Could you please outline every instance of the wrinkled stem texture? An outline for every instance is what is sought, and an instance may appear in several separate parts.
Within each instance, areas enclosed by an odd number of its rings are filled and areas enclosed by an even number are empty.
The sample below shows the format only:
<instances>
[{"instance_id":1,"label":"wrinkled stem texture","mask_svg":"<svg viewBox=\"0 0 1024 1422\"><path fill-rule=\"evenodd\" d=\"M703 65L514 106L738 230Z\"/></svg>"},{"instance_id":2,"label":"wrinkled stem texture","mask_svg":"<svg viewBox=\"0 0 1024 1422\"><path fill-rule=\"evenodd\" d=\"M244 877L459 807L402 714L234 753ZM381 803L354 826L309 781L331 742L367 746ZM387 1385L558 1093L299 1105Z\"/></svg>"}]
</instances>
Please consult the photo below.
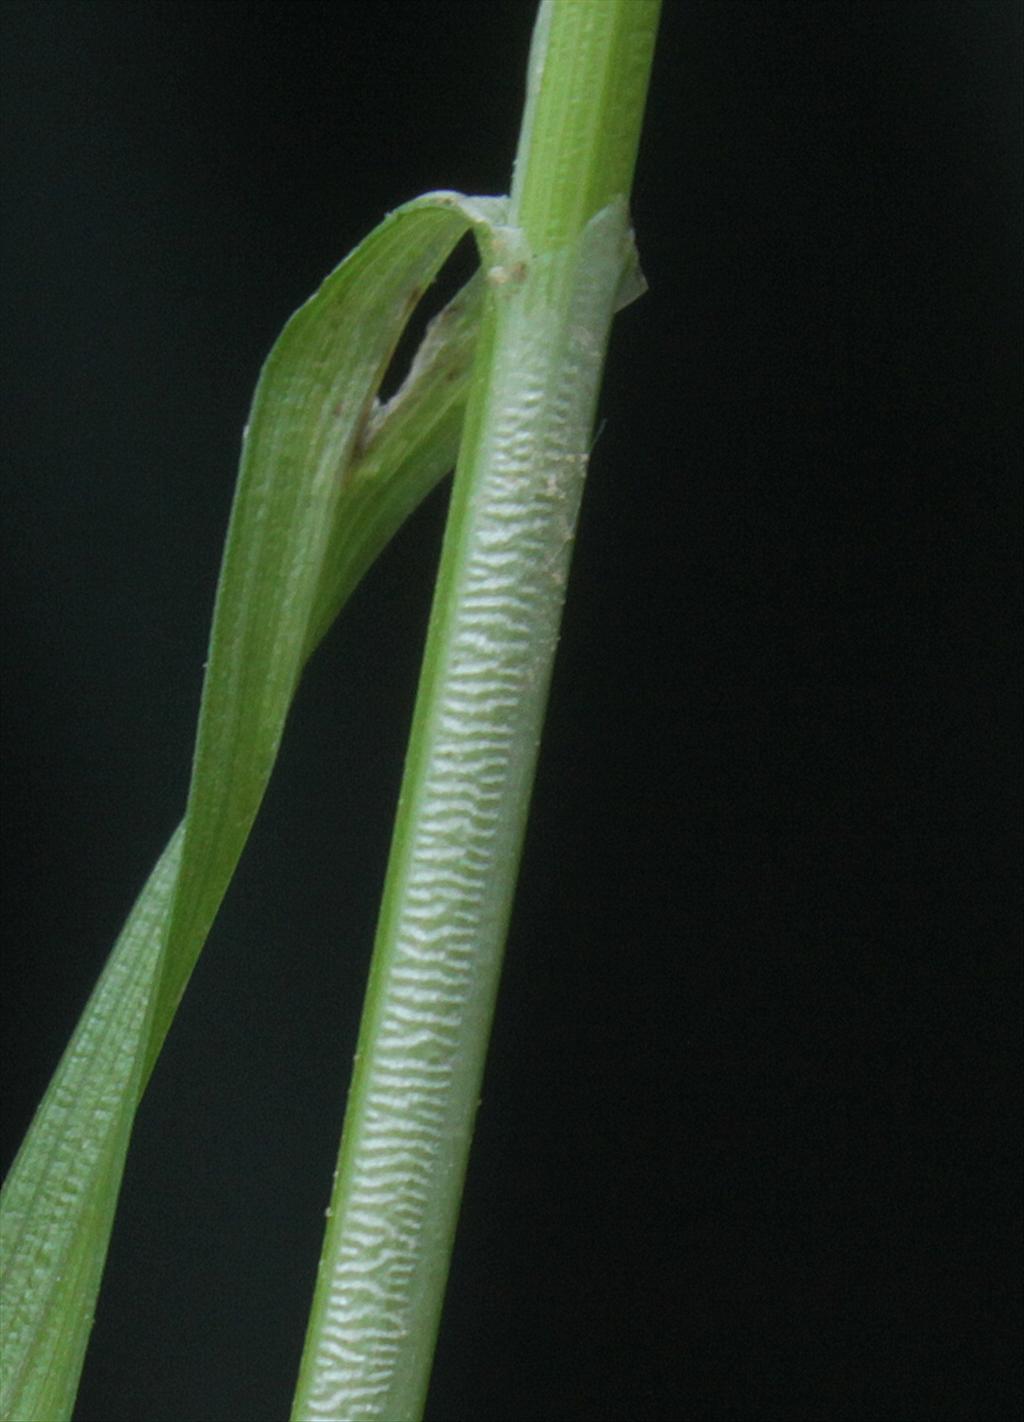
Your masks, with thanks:
<instances>
[{"instance_id":1,"label":"wrinkled stem texture","mask_svg":"<svg viewBox=\"0 0 1024 1422\"><path fill-rule=\"evenodd\" d=\"M292 1419L330 1418L340 1422L415 1422L422 1414L466 1164L556 642L603 358L620 283L631 258L628 201L658 15L658 0L547 0L537 19L508 229L500 229L486 257L488 298L422 673L325 1243Z\"/></svg>"}]
</instances>

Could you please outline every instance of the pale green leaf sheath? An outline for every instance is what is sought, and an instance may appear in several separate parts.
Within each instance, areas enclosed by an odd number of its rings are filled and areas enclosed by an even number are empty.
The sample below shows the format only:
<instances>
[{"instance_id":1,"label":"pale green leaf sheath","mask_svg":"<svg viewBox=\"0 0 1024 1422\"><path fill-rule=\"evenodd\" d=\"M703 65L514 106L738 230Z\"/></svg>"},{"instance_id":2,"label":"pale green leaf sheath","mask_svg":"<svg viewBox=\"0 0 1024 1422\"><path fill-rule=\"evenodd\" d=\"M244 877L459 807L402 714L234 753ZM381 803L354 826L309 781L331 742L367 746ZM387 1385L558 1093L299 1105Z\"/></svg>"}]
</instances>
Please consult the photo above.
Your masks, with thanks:
<instances>
[{"instance_id":1,"label":"pale green leaf sheath","mask_svg":"<svg viewBox=\"0 0 1024 1422\"><path fill-rule=\"evenodd\" d=\"M503 218L503 201L435 193L395 211L333 274L287 325L262 371L246 435L217 599L187 814L140 896L29 1130L0 1196L0 1298L4 1335L0 1414L4 1422L56 1422L71 1415L135 1110L187 980L237 862L262 797L301 667L353 587L401 522L454 462L478 324L479 284L472 283L435 321L405 385L388 407L376 407L374 395L408 315L461 234Z\"/></svg>"},{"instance_id":2,"label":"pale green leaf sheath","mask_svg":"<svg viewBox=\"0 0 1024 1422\"><path fill-rule=\"evenodd\" d=\"M494 235L478 354L453 492L315 1296L293 1407L293 1422L417 1422L423 1412L555 649L603 359L615 306L637 288L628 201L658 17L658 0L544 0L535 31L524 116L507 228Z\"/></svg>"}]
</instances>

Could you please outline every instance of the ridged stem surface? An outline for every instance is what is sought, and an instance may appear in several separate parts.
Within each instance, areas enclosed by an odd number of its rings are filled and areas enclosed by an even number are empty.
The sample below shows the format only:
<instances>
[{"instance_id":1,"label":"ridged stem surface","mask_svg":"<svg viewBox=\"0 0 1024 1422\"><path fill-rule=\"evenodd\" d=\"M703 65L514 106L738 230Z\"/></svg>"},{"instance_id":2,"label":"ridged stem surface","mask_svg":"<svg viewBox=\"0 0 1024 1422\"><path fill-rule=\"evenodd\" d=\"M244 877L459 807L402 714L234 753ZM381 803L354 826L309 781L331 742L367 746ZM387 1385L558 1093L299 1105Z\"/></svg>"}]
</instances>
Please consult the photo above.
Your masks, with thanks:
<instances>
[{"instance_id":1,"label":"ridged stem surface","mask_svg":"<svg viewBox=\"0 0 1024 1422\"><path fill-rule=\"evenodd\" d=\"M657 19L658 0L555 0L541 6L530 64L530 85L508 227L494 233L487 257L488 296L415 714L326 1237L292 1418L415 1422L422 1414L476 1107L557 637L598 387L611 319L632 255L628 197Z\"/></svg>"}]
</instances>

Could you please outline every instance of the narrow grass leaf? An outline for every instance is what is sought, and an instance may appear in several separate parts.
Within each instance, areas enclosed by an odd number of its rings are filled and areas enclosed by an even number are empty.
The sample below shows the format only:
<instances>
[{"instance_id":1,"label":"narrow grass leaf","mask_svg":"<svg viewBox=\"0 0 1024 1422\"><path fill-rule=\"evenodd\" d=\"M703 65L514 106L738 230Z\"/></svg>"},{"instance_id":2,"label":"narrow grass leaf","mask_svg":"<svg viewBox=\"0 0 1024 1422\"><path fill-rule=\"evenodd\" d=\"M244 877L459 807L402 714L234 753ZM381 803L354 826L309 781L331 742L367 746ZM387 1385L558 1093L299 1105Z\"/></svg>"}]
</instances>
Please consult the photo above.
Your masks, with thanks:
<instances>
[{"instance_id":1,"label":"narrow grass leaf","mask_svg":"<svg viewBox=\"0 0 1024 1422\"><path fill-rule=\"evenodd\" d=\"M5 1422L59 1422L71 1413L96 1300L135 1110L193 966L233 873L267 784L302 665L365 570L411 510L455 461L478 318L478 286L472 282L433 323L405 385L387 406L376 405L376 392L410 313L458 239L472 226L485 233L503 218L504 202L440 192L398 208L352 253L287 324L261 372L246 433L218 591L187 811L135 905L41 1104L0 1195L0 1302L4 1331L0 1416Z\"/></svg>"}]
</instances>

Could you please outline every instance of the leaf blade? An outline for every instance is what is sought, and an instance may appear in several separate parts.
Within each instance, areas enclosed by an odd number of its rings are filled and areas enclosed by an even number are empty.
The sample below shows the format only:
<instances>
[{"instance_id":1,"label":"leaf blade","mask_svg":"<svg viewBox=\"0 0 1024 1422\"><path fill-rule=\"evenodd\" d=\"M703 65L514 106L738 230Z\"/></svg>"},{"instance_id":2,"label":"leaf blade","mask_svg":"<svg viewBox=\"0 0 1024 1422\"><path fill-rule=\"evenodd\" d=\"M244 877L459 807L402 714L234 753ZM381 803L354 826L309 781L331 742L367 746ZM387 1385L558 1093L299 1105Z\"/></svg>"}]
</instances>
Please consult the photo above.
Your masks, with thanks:
<instances>
[{"instance_id":1,"label":"leaf blade","mask_svg":"<svg viewBox=\"0 0 1024 1422\"><path fill-rule=\"evenodd\" d=\"M0 1194L0 1289L6 1333L0 1417L16 1422L51 1422L71 1416L136 1107L262 798L301 668L357 581L395 529L454 461L476 320L472 301L465 305L430 363L413 380L404 405L381 417L365 450L355 458L378 384L414 302L465 229L500 217L500 200L467 201L454 194L432 194L392 213L292 318L268 357L254 398L217 600L188 810L137 900L60 1063ZM354 309L356 318L342 372L329 338Z\"/></svg>"}]
</instances>

